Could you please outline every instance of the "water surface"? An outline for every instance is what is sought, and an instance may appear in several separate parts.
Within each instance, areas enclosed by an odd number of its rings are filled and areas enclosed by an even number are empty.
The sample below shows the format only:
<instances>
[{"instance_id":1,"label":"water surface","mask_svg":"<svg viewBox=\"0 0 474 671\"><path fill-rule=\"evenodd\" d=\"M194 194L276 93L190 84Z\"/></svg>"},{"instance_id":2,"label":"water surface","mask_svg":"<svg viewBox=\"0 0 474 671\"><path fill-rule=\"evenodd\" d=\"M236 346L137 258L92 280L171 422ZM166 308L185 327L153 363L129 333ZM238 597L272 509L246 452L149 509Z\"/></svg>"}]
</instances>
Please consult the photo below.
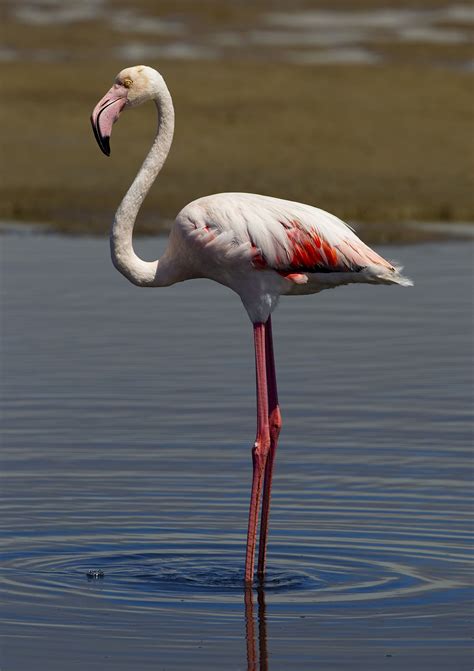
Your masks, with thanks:
<instances>
[{"instance_id":1,"label":"water surface","mask_svg":"<svg viewBox=\"0 0 474 671\"><path fill-rule=\"evenodd\" d=\"M251 476L250 448L255 429L252 329L236 295L207 281L190 282L167 289L144 290L129 285L110 265L107 241L43 235L3 236L2 351L4 387L2 470L2 670L197 669L470 669L472 594L470 481L472 473L471 435L472 244L457 242L381 250L389 257L403 262L415 288L347 287L310 297L283 299L274 319L275 344L284 424L275 477L267 581L250 595L242 584L247 510ZM137 247L148 259L160 253L165 241L145 239ZM103 577L87 578L88 570L103 570Z\"/></svg>"}]
</instances>

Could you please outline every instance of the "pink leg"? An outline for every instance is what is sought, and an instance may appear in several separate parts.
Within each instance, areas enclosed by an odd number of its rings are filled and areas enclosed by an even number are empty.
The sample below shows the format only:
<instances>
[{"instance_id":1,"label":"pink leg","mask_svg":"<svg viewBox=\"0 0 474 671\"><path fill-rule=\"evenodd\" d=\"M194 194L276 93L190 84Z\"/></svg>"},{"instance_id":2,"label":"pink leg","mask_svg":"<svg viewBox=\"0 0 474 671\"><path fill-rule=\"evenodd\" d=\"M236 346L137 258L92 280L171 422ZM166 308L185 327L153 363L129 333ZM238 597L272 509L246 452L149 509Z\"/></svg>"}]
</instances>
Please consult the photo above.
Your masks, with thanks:
<instances>
[{"instance_id":1,"label":"pink leg","mask_svg":"<svg viewBox=\"0 0 474 671\"><path fill-rule=\"evenodd\" d=\"M269 419L270 443L270 449L267 460L265 469L259 544L258 575L261 579L264 575L265 567L267 542L272 480L274 461L276 453L278 440L282 424L280 409L279 409L275 367L273 346L271 316L266 323L266 353Z\"/></svg>"},{"instance_id":2,"label":"pink leg","mask_svg":"<svg viewBox=\"0 0 474 671\"><path fill-rule=\"evenodd\" d=\"M255 323L254 328L255 358L256 364L257 402L257 434L252 453L253 467L253 474L248 527L245 573L245 582L252 584L254 572L255 551L259 506L265 467L270 447L270 438L268 418L268 402L266 360L266 328L264 323Z\"/></svg>"}]
</instances>

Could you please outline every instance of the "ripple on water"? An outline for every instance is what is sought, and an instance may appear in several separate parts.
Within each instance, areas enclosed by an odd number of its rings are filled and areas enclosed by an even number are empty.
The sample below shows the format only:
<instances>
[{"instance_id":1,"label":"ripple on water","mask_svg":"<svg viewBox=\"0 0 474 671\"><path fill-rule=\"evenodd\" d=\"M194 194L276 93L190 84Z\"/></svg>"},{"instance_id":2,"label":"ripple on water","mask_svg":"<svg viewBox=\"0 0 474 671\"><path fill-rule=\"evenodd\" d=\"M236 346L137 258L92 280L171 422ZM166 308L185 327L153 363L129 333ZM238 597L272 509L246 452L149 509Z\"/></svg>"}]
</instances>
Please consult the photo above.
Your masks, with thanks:
<instances>
[{"instance_id":1,"label":"ripple on water","mask_svg":"<svg viewBox=\"0 0 474 671\"><path fill-rule=\"evenodd\" d=\"M22 637L34 638L49 660L53 644L65 651L54 670L68 668L70 647L75 646L83 668L98 669L90 662L112 651L115 668L140 668L140 655L150 654L148 668L169 667L194 668L198 640L205 638L216 646L199 668L220 668L216 660L236 652L245 629L244 614L243 561L251 465L247 440L254 430L253 365L251 338L234 299L216 285L192 283L155 294L126 288L104 263L103 241L6 236L5 265L11 288L3 302L9 355L5 362L8 400L4 408L6 438L2 456L2 595L5 605L2 628L7 628L19 654L28 648ZM386 251L403 261L418 282L410 292L369 287L309 298L304 307L297 301L283 301L275 320L280 387L285 419L275 478L267 576L263 586L271 654L279 668L292 668L289 654L332 660L339 650L359 668L376 668L377 640L437 656L441 644L448 655L467 629L472 607L470 601L471 474L469 399L472 379L465 364L470 351L471 253L465 242ZM63 291L51 292L51 267L68 280ZM208 327L218 313L223 330ZM87 579L89 570L103 571L103 578ZM25 313L36 328L23 329ZM156 243L136 241L150 252ZM443 658L435 668L452 668ZM31 276L23 272L26 255Z\"/></svg>"},{"instance_id":2,"label":"ripple on water","mask_svg":"<svg viewBox=\"0 0 474 671\"><path fill-rule=\"evenodd\" d=\"M144 544L152 550L137 551L136 546L128 548L123 543L120 551L91 551L80 553L77 548L69 552L52 552L50 545L36 548L34 553L11 556L3 578L7 591L25 604L50 598L53 603L65 593L110 599L120 603L121 610L166 606L178 599L195 601L211 610L219 603L241 603L244 587L243 566L237 561L242 553L232 544L225 547L217 544L214 549L177 541L164 548L151 539ZM287 545L285 539L276 537L271 548L270 560L265 580L254 585L264 589L269 602L287 607L297 598L299 609L320 604L355 606L394 600L400 606L424 592L432 592L431 600L443 599L443 589L461 587L462 581L438 577L432 572L424 572L412 552L398 555L387 548L376 551L372 547L359 545L357 550L346 550L327 544L310 543ZM424 560L437 561L435 552L430 556L425 554ZM91 579L91 571L96 576L101 579Z\"/></svg>"}]
</instances>

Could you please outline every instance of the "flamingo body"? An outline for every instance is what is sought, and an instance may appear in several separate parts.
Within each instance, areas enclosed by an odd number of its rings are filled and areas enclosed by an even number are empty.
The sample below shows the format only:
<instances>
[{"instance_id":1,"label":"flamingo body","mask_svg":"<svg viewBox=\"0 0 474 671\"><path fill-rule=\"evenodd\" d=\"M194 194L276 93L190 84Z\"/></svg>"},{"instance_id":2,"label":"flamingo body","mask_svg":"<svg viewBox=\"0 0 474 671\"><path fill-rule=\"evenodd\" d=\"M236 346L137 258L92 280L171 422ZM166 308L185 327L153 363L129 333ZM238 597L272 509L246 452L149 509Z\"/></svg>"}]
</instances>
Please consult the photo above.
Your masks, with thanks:
<instances>
[{"instance_id":1,"label":"flamingo body","mask_svg":"<svg viewBox=\"0 0 474 671\"><path fill-rule=\"evenodd\" d=\"M164 258L170 261L176 272L176 281L200 277L206 277L227 286L239 294L252 322L265 322L278 303L280 295L309 294L351 283L394 284L408 285L412 283L400 274L399 269L384 259L362 242L350 227L332 214L308 205L267 196L247 193L221 193L198 199L187 205L176 218Z\"/></svg>"},{"instance_id":2,"label":"flamingo body","mask_svg":"<svg viewBox=\"0 0 474 671\"><path fill-rule=\"evenodd\" d=\"M162 287L193 278L208 278L229 287L239 295L253 324L254 334L257 388L257 436L252 450L253 474L247 538L245 581L252 584L259 507L262 502L258 564L258 576L264 576L273 466L281 424L273 350L271 315L281 295L309 294L351 283L412 285L411 281L402 275L399 268L384 259L360 240L351 228L332 214L305 204L249 193L222 193L201 198L187 205L177 216L171 231L167 248L161 259L151 262L143 261L134 253L132 237L135 220L141 205L165 161L171 146L174 128L174 110L170 94L162 77L157 71L146 66L136 66L120 72L113 86L94 108L91 119L96 140L104 153L110 155L109 139L113 125L123 110L153 99L158 109L158 131L149 153L117 210L110 237L112 260L117 269L134 284L145 287Z\"/></svg>"}]
</instances>

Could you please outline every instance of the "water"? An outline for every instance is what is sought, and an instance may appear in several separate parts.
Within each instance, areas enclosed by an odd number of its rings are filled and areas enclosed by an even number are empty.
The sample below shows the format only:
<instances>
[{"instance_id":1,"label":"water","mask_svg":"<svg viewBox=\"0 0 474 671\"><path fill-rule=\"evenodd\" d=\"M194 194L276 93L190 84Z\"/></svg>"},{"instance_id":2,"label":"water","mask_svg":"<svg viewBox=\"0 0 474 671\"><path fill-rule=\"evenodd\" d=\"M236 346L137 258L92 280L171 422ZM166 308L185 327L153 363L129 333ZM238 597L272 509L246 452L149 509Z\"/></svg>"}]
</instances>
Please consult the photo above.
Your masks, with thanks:
<instances>
[{"instance_id":1,"label":"water","mask_svg":"<svg viewBox=\"0 0 474 671\"><path fill-rule=\"evenodd\" d=\"M283 299L274 319L275 344L284 423L275 477L267 581L251 595L242 583L247 511L251 473L250 448L255 429L252 331L237 297L220 286L201 280L166 289L144 290L131 286L111 267L106 240L4 235L3 240L2 350L4 387L2 470L2 670L115 669L382 669L470 669L472 599L470 553L471 523L471 392L472 244L457 242L381 250L390 257L403 262L415 288L348 287L310 297ZM150 259L162 249L163 240L141 240L137 248Z\"/></svg>"}]
</instances>

